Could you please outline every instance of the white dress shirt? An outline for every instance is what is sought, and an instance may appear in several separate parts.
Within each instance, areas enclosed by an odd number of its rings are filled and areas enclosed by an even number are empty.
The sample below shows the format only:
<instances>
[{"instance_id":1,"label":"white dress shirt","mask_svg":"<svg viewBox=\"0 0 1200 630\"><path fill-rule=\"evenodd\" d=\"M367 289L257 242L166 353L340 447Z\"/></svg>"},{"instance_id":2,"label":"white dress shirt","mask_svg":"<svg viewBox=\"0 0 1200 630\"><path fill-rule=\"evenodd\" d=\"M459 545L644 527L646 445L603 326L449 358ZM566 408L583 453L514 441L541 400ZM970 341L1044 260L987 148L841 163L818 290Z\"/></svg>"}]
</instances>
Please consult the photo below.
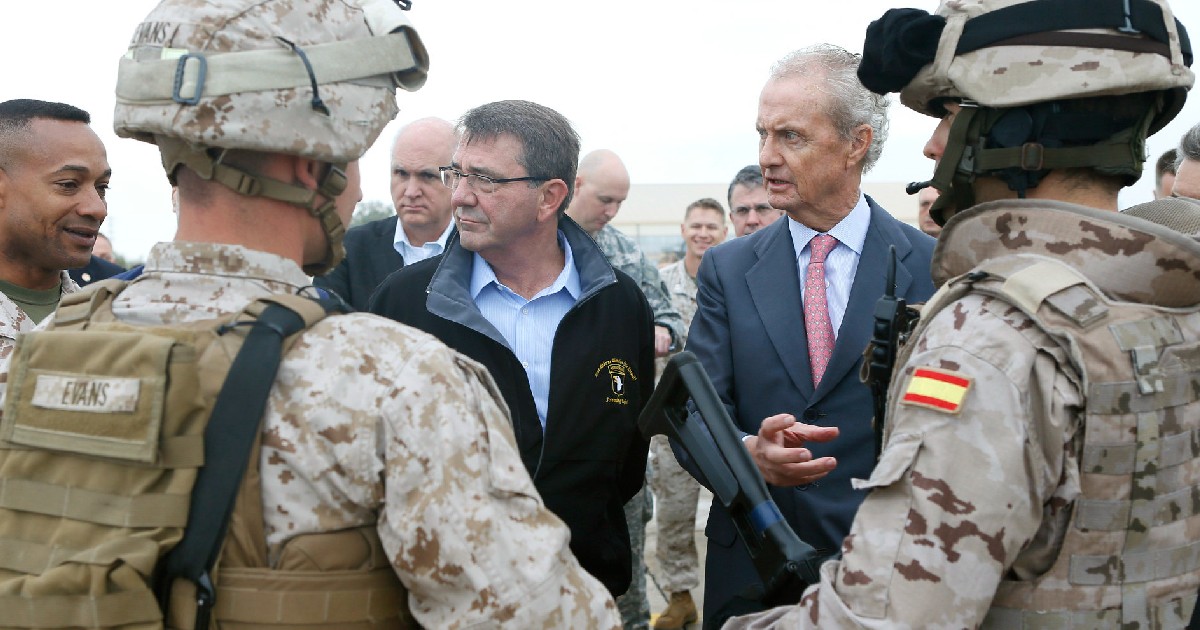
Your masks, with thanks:
<instances>
[{"instance_id":1,"label":"white dress shirt","mask_svg":"<svg viewBox=\"0 0 1200 630\"><path fill-rule=\"evenodd\" d=\"M470 290L473 300L483 316L498 330L526 371L539 419L544 430L547 418L553 344L557 328L564 316L576 303L581 293L579 273L574 264L572 251L562 231L558 233L559 246L564 251L565 263L563 269L552 284L527 300L498 281L493 269L478 253L474 254Z\"/></svg>"}]
</instances>

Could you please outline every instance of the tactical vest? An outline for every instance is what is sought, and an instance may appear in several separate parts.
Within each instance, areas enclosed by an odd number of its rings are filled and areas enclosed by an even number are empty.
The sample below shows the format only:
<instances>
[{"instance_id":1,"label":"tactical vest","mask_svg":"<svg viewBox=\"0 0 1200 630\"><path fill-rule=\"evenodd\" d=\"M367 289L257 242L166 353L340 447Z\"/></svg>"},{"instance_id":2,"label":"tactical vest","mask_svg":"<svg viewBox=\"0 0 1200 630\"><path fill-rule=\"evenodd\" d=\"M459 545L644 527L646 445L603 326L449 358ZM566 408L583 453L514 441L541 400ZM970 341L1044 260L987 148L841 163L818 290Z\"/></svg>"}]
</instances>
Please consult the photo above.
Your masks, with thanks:
<instances>
[{"instance_id":1,"label":"tactical vest","mask_svg":"<svg viewBox=\"0 0 1200 630\"><path fill-rule=\"evenodd\" d=\"M205 461L205 432L217 397L250 329L271 303L283 305L304 319L302 331L283 339L283 353L327 312L317 301L297 296L275 296L258 300L239 313L213 320L158 326L135 326L116 321L110 305L125 283L109 280L64 298L49 329L20 336L10 364L5 412L0 423L0 626L20 628L195 628L196 586L181 578L163 585L163 558L183 540L198 473L204 465L220 466L221 461ZM256 437L212 578L216 595L209 628L414 628L404 589L392 569L373 526L346 531L299 536L287 542L274 566L268 564L259 471L259 443Z\"/></svg>"},{"instance_id":2,"label":"tactical vest","mask_svg":"<svg viewBox=\"0 0 1200 630\"><path fill-rule=\"evenodd\" d=\"M983 204L952 223L959 235L944 234L934 261L934 274L972 269L947 281L924 308L913 340L918 339L937 313L970 292L990 296L1021 310L1065 351L1071 375L1085 394L1082 449L1078 454L1081 495L1074 502L1069 526L1051 568L1034 580L1003 579L982 628L1050 628L1133 629L1186 627L1200 587L1200 244L1147 222L1060 204L1011 202ZM1102 263L1118 266L1150 265L1143 278L1106 267ZM910 342L901 361L919 344Z\"/></svg>"}]
</instances>

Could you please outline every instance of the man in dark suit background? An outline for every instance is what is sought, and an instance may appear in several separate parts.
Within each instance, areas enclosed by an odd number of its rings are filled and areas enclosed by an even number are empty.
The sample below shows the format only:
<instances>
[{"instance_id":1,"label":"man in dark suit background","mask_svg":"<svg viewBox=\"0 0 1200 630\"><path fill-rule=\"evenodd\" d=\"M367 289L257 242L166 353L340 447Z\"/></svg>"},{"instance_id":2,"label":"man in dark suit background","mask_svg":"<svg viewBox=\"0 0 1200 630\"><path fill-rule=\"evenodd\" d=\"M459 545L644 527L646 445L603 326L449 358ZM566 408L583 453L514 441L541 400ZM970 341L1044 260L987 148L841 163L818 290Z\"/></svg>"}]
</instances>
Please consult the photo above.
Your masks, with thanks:
<instances>
[{"instance_id":1,"label":"man in dark suit background","mask_svg":"<svg viewBox=\"0 0 1200 630\"><path fill-rule=\"evenodd\" d=\"M807 543L832 552L840 547L864 494L851 488L850 478L867 478L874 464L871 393L858 379L862 354L870 338L874 305L884 292L889 245L896 246L896 293L912 302L925 300L934 292L929 270L934 240L893 218L860 190L862 174L878 160L887 131L887 99L868 92L857 80L858 56L834 46L820 45L792 53L776 63L760 96L757 126L760 137L760 162L770 205L789 216L750 235L716 246L705 255L698 273L698 307L686 347L699 357L744 437L744 443L767 482L785 518ZM760 582L724 508L714 501L709 517L704 602L704 628L718 628L727 616L760 606L744 596ZM803 433L791 426L799 419L818 427ZM684 453L676 450L683 464L695 473Z\"/></svg>"},{"instance_id":2,"label":"man in dark suit background","mask_svg":"<svg viewBox=\"0 0 1200 630\"><path fill-rule=\"evenodd\" d=\"M345 236L346 258L330 273L313 281L316 286L335 292L358 310L366 311L372 293L388 275L404 266L441 254L452 230L450 192L441 182L439 167L449 165L457 142L454 124L438 118L422 118L401 128L393 142L391 165L391 192L396 215L351 228Z\"/></svg>"},{"instance_id":3,"label":"man in dark suit background","mask_svg":"<svg viewBox=\"0 0 1200 630\"><path fill-rule=\"evenodd\" d=\"M122 273L127 270L117 263L110 239L102 233L97 233L89 262L86 266L68 270L68 275L81 287Z\"/></svg>"}]
</instances>

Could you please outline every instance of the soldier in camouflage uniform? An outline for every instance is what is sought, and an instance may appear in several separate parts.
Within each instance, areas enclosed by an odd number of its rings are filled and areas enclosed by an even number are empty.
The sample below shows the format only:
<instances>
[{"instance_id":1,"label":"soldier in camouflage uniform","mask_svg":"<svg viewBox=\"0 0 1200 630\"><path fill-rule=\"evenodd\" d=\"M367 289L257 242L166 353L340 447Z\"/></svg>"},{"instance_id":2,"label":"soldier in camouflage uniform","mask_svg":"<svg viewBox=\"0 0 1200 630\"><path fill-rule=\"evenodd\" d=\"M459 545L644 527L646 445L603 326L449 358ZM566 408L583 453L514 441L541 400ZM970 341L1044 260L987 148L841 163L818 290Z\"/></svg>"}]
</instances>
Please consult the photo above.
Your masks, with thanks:
<instances>
[{"instance_id":1,"label":"soldier in camouflage uniform","mask_svg":"<svg viewBox=\"0 0 1200 630\"><path fill-rule=\"evenodd\" d=\"M657 357L666 356L670 349L683 347L682 339L687 330L678 313L673 309L665 286L662 282L656 266L650 262L633 239L609 225L627 196L630 184L628 173L619 157L609 150L596 150L584 156L580 161L576 184L576 193L566 211L597 243L613 267L624 272L639 283L654 313Z\"/></svg>"},{"instance_id":2,"label":"soldier in camouflage uniform","mask_svg":"<svg viewBox=\"0 0 1200 630\"><path fill-rule=\"evenodd\" d=\"M921 322L901 354L888 398L886 447L870 479L857 482L871 492L858 512L840 560L827 562L798 605L732 621L727 627L1183 628L1193 611L1200 582L1200 512L1192 498L1200 475L1200 404L1197 400L1200 316L1200 244L1167 228L1117 213L1117 191L1137 180L1145 159L1144 139L1176 115L1193 80L1184 32L1163 0L1138 3L1087 3L1086 10L1069 1L948 0L934 16L918 10L893 10L869 27L860 77L874 92L900 91L906 106L943 119L924 151L938 162L932 182L942 193L932 215L945 226L932 267L941 289L922 310Z\"/></svg>"},{"instance_id":3,"label":"soldier in camouflage uniform","mask_svg":"<svg viewBox=\"0 0 1200 630\"><path fill-rule=\"evenodd\" d=\"M0 360L12 353L17 334L31 330L56 307L62 295L79 289L65 270L85 266L107 212L105 197L111 174L103 144L90 126L90 114L67 104L25 99L0 102L0 218L5 226L0 237Z\"/></svg>"},{"instance_id":4,"label":"soldier in camouflage uniform","mask_svg":"<svg viewBox=\"0 0 1200 630\"><path fill-rule=\"evenodd\" d=\"M660 630L675 630L698 619L698 613L690 592L699 585L699 568L695 537L697 507L701 486L676 460L666 436L658 435L651 439L652 456L650 467L649 481L655 497L655 516L658 532L656 555L661 572L662 586L669 595L668 608L656 618L653 627ZM681 228L685 251L683 259L662 268L660 274L669 291L673 307L680 313L685 327L689 326L696 311L696 273L704 252L723 241L727 233L724 210L719 202L705 197L688 205ZM667 362L665 357L656 361L657 375L661 376Z\"/></svg>"},{"instance_id":5,"label":"soldier in camouflage uniform","mask_svg":"<svg viewBox=\"0 0 1200 630\"><path fill-rule=\"evenodd\" d=\"M611 265L633 278L643 291L653 312L655 327L655 357L663 357L673 348L682 348L686 327L672 305L657 268L647 258L633 239L608 224L616 214L628 194L630 183L628 174L620 158L612 151L600 149L585 155L580 161L575 184L576 193L565 213L575 221L594 239ZM648 627L649 605L646 595L646 579L643 561L645 526L650 517L650 498L643 489L626 504L626 518L633 550L634 582L628 593L618 598L626 630L640 630Z\"/></svg>"},{"instance_id":6,"label":"soldier in camouflage uniform","mask_svg":"<svg viewBox=\"0 0 1200 630\"><path fill-rule=\"evenodd\" d=\"M200 320L238 311L260 296L311 292L306 273L322 273L339 262L343 228L361 194L357 161L396 113L395 87L415 90L423 84L428 61L423 47L403 13L391 1L350 3L327 0L165 0L138 26L119 72L115 125L118 135L158 144L168 176L180 191L177 242L156 245L141 276L116 297L113 312L124 322L153 325ZM569 530L543 504L521 462L505 406L486 370L427 335L370 314L329 316L305 333L283 358L263 419L261 466L266 561L276 569L298 537L362 528L376 533L387 560L404 586L412 615L423 627L616 628L616 608L601 583L583 571L568 549ZM225 605L229 615L294 615L295 611L249 611ZM346 621L307 618L292 622L346 628ZM343 568L337 556L307 559L323 568ZM205 83L193 80L201 58L207 58ZM223 609L218 589L218 621Z\"/></svg>"}]
</instances>

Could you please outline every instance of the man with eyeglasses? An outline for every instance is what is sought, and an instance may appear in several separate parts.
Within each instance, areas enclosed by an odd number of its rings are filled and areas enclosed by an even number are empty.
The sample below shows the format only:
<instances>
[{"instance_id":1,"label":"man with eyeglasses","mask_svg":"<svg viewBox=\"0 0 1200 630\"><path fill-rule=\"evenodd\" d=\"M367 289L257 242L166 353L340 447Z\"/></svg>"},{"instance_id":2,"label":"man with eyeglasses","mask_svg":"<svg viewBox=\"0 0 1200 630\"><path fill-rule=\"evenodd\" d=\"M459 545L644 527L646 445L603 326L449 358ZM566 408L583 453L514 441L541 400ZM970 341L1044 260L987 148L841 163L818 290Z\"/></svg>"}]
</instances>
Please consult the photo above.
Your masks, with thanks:
<instances>
[{"instance_id":1,"label":"man with eyeglasses","mask_svg":"<svg viewBox=\"0 0 1200 630\"><path fill-rule=\"evenodd\" d=\"M1182 137L1178 148L1175 164L1176 175L1171 191L1171 196L1193 199L1200 199L1200 123L1191 128Z\"/></svg>"},{"instance_id":2,"label":"man with eyeglasses","mask_svg":"<svg viewBox=\"0 0 1200 630\"><path fill-rule=\"evenodd\" d=\"M731 182L727 194L730 209L729 216L734 228L735 237L741 237L759 230L771 224L783 216L783 211L773 208L768 201L761 169L758 165L748 165L740 170Z\"/></svg>"},{"instance_id":3,"label":"man with eyeglasses","mask_svg":"<svg viewBox=\"0 0 1200 630\"><path fill-rule=\"evenodd\" d=\"M459 122L460 140L450 165L441 168L442 180L451 189L457 232L440 256L406 267L385 280L371 300L370 310L427 332L487 367L507 403L523 461L546 505L571 529L571 549L585 569L602 582L615 597L625 592L630 585L632 560L623 506L641 488L649 443L637 432L636 419L653 388L654 334L650 307L635 280L611 267L600 250L581 227L564 214L574 190L580 140L567 119L552 109L525 101L501 101L471 109Z\"/></svg>"},{"instance_id":4,"label":"man with eyeglasses","mask_svg":"<svg viewBox=\"0 0 1200 630\"><path fill-rule=\"evenodd\" d=\"M367 309L371 294L388 275L401 267L441 254L452 231L450 192L441 182L439 167L448 163L456 145L454 124L442 119L430 117L414 121L399 129L393 141L391 164L391 193L396 215L351 228L345 235L346 256L343 261L327 275L313 279L316 286L333 291L359 310Z\"/></svg>"}]
</instances>

